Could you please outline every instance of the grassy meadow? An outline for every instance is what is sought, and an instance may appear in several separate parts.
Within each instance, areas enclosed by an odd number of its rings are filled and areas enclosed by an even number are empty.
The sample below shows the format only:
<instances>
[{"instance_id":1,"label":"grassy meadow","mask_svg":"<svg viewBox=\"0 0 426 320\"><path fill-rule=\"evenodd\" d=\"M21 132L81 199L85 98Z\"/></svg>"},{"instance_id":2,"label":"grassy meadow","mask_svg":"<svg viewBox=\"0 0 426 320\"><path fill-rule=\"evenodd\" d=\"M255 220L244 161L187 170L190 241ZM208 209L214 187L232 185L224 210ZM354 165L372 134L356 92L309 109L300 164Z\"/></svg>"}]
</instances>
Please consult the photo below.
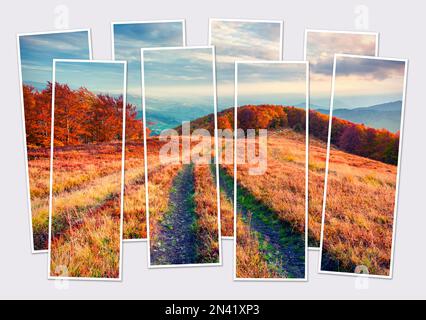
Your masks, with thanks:
<instances>
[{"instance_id":1,"label":"grassy meadow","mask_svg":"<svg viewBox=\"0 0 426 320\"><path fill-rule=\"evenodd\" d=\"M237 209L236 278L304 278L305 272L305 224L306 214L305 195L306 171L305 134L296 132L290 129L281 129L268 132L267 153L267 168L263 174L255 176L249 173L250 164L237 164ZM224 166L224 174L232 178L234 175L232 166Z\"/></svg>"},{"instance_id":2,"label":"grassy meadow","mask_svg":"<svg viewBox=\"0 0 426 320\"><path fill-rule=\"evenodd\" d=\"M389 275L392 244L392 239L397 166L392 165L350 154L332 148L330 155L323 243L322 270L330 271L353 272L357 266L366 266L370 274L381 275Z\"/></svg>"},{"instance_id":3,"label":"grassy meadow","mask_svg":"<svg viewBox=\"0 0 426 320\"><path fill-rule=\"evenodd\" d=\"M57 199L75 199L83 193L77 193L90 182L93 192L99 192L101 200L111 189L112 181L116 179L117 174L121 167L121 159L109 153L112 149L116 150L118 146L113 147L109 144L101 144L74 148L62 148L55 150L55 164L59 169L55 174L56 182L53 186L53 192ZM126 148L126 179L124 205L125 211L123 225L123 238L146 238L145 194L143 154L143 143L127 143ZM30 191L32 206L33 239L35 247L41 249L47 249L48 243L49 205L49 195L50 149L44 148L33 148L28 150L30 185ZM91 156L97 152L96 160ZM57 229L54 221L53 230Z\"/></svg>"},{"instance_id":4,"label":"grassy meadow","mask_svg":"<svg viewBox=\"0 0 426 320\"><path fill-rule=\"evenodd\" d=\"M324 142L310 135L309 140L309 147L308 190L309 205L308 206L309 215L308 224L309 228L308 237L309 246L314 247L319 247L320 243L321 229L323 204L324 192L325 169L327 150L327 144Z\"/></svg>"},{"instance_id":5,"label":"grassy meadow","mask_svg":"<svg viewBox=\"0 0 426 320\"><path fill-rule=\"evenodd\" d=\"M66 270L66 276L77 277L115 278L119 277L120 249L121 238L120 234L121 216L120 212L121 194L122 144L117 142L99 144L63 147L56 147L53 152L52 209L51 236L51 276L64 276L64 266ZM47 207L41 207L33 213L43 222L48 211ZM137 172L134 172L133 180L137 180Z\"/></svg>"}]
</instances>

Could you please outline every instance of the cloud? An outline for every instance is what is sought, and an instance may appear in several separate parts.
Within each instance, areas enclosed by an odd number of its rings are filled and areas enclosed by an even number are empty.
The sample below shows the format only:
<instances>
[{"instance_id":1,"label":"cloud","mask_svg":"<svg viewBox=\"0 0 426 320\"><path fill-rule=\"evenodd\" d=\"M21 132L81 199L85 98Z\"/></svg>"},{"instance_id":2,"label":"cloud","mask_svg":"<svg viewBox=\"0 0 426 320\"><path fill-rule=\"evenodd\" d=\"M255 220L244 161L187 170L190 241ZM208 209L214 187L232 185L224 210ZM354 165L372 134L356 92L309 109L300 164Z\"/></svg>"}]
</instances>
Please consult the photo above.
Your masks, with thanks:
<instances>
[{"instance_id":1,"label":"cloud","mask_svg":"<svg viewBox=\"0 0 426 320\"><path fill-rule=\"evenodd\" d=\"M211 48L194 48L196 49L184 48L186 49L166 50L149 50L144 52L145 94L150 98L170 98L171 101L177 97L184 97L189 98L195 101L200 97L213 96L214 83L213 82L213 56Z\"/></svg>"},{"instance_id":2,"label":"cloud","mask_svg":"<svg viewBox=\"0 0 426 320\"><path fill-rule=\"evenodd\" d=\"M51 33L49 34L25 35L20 37L20 42L21 48L26 49L30 51L41 53L49 53L61 51L74 52L81 52L81 50L88 46L88 31L79 31L77 32Z\"/></svg>"},{"instance_id":3,"label":"cloud","mask_svg":"<svg viewBox=\"0 0 426 320\"><path fill-rule=\"evenodd\" d=\"M183 22L154 22L152 23L142 23L120 24L115 24L113 28L114 36L114 48L115 58L119 60L125 60L128 62L136 62L140 63L140 48L146 48L182 46L183 44Z\"/></svg>"},{"instance_id":4,"label":"cloud","mask_svg":"<svg viewBox=\"0 0 426 320\"><path fill-rule=\"evenodd\" d=\"M116 24L113 26L114 46L115 59L119 60L123 60L128 62L127 66L128 70L127 94L133 96L138 110L141 110L141 48L172 47L179 47L183 45L184 33L183 21L174 21L172 22L157 22Z\"/></svg>"},{"instance_id":5,"label":"cloud","mask_svg":"<svg viewBox=\"0 0 426 320\"><path fill-rule=\"evenodd\" d=\"M216 47L219 62L229 63L233 62L232 58L236 57L241 58L273 60L279 59L280 46L281 42L281 24L276 22L251 22L229 21L212 21L211 32L211 41Z\"/></svg>"},{"instance_id":6,"label":"cloud","mask_svg":"<svg viewBox=\"0 0 426 320\"><path fill-rule=\"evenodd\" d=\"M336 74L341 77L342 76L356 76L359 78L369 80L373 79L376 80L384 80L396 77L403 77L405 69L405 62L401 61L388 60L374 59L370 59L351 57L343 57L341 56L337 58L336 70Z\"/></svg>"},{"instance_id":7,"label":"cloud","mask_svg":"<svg viewBox=\"0 0 426 320\"><path fill-rule=\"evenodd\" d=\"M68 32L28 35L21 36L19 37L23 82L34 81L44 83L52 80L52 59L90 59L89 40L89 36L87 31L78 31L76 32Z\"/></svg>"},{"instance_id":8,"label":"cloud","mask_svg":"<svg viewBox=\"0 0 426 320\"><path fill-rule=\"evenodd\" d=\"M375 101L376 104L388 102L396 100L402 100L404 86L405 66L405 62L379 59L372 59L352 57L338 57L336 64L336 74L334 95L336 100L340 101L345 105L350 107L359 106L367 106L371 101Z\"/></svg>"},{"instance_id":9,"label":"cloud","mask_svg":"<svg viewBox=\"0 0 426 320\"><path fill-rule=\"evenodd\" d=\"M333 70L334 53L342 53L358 55L375 55L376 49L376 35L372 34L337 33L329 32L314 32L310 31L307 35L306 53L306 57L310 64L310 70L311 74L316 74L331 75Z\"/></svg>"},{"instance_id":10,"label":"cloud","mask_svg":"<svg viewBox=\"0 0 426 320\"><path fill-rule=\"evenodd\" d=\"M144 51L144 70L146 75L145 79L152 84L159 84L166 85L186 82L188 86L192 83L211 83L213 75L213 56L211 48L199 48L193 49L185 48L187 49Z\"/></svg>"},{"instance_id":11,"label":"cloud","mask_svg":"<svg viewBox=\"0 0 426 320\"><path fill-rule=\"evenodd\" d=\"M211 26L211 44L215 46L216 50L216 60L218 81L233 81L234 71L234 61L239 60L280 60L281 44L281 24L277 22L249 22L214 20Z\"/></svg>"},{"instance_id":12,"label":"cloud","mask_svg":"<svg viewBox=\"0 0 426 320\"><path fill-rule=\"evenodd\" d=\"M260 63L258 64L239 64L238 71L238 95L240 100L247 96L254 100L261 97L269 96L280 97L282 101L286 101L288 96L297 97L297 99L303 102L306 96L306 64L283 63L279 64L275 63Z\"/></svg>"}]
</instances>

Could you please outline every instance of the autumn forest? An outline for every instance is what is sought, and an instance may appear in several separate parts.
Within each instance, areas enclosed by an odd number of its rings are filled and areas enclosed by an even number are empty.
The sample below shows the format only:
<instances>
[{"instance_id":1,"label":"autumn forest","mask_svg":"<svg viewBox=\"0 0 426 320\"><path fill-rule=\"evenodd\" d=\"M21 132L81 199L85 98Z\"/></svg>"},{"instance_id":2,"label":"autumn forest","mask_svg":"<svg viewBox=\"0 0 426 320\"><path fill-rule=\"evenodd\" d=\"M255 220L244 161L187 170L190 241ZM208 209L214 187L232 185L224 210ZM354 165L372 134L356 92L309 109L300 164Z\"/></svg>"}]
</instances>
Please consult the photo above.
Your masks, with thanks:
<instances>
[{"instance_id":1,"label":"autumn forest","mask_svg":"<svg viewBox=\"0 0 426 320\"><path fill-rule=\"evenodd\" d=\"M57 83L55 87L55 103L65 106L55 111L55 146L77 145L82 144L106 142L121 139L122 134L123 104L123 96L117 97L101 94L97 95L84 88L73 90L67 85ZM33 86L23 85L25 112L25 120L27 136L27 146L32 147L50 147L51 107L52 85L50 81L44 90L38 92ZM136 107L127 103L126 112L126 136L128 140L142 139L142 126L141 121L136 120Z\"/></svg>"}]
</instances>

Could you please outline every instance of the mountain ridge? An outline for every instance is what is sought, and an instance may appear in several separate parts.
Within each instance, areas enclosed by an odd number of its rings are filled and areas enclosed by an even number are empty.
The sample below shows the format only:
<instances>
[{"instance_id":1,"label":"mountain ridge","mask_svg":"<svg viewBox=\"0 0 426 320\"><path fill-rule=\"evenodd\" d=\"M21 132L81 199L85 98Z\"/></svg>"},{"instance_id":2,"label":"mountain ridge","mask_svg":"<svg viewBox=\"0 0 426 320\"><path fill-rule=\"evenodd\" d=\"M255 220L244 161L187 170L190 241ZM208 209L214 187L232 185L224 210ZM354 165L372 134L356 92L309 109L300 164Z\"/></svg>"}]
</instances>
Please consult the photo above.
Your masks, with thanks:
<instances>
[{"instance_id":1,"label":"mountain ridge","mask_svg":"<svg viewBox=\"0 0 426 320\"><path fill-rule=\"evenodd\" d=\"M400 128L400 124L402 105L401 99L396 101L388 102L367 107L360 107L351 109L345 108L333 109L333 116L356 123L361 124L377 129L386 129L392 132L397 132ZM329 110L323 109L317 109L316 111L329 116Z\"/></svg>"}]
</instances>

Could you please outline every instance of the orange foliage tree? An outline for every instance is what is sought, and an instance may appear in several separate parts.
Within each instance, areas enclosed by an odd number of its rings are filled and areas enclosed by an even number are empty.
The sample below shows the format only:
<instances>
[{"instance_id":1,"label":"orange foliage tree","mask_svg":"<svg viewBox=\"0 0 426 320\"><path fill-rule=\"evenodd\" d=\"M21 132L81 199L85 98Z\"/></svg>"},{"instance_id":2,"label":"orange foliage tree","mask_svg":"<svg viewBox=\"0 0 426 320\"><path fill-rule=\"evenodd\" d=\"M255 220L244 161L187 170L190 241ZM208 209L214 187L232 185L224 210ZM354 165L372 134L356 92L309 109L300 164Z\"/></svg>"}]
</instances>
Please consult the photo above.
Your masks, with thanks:
<instances>
[{"instance_id":1,"label":"orange foliage tree","mask_svg":"<svg viewBox=\"0 0 426 320\"><path fill-rule=\"evenodd\" d=\"M84 88L73 90L67 85L56 83L55 88L55 133L54 137L56 146L75 145L82 144L108 142L121 139L122 135L123 115L123 96L116 97L108 95L95 94ZM47 87L41 91L36 91L33 86L23 85L23 91L27 145L31 147L48 147L50 143L51 113L51 106L52 84L48 83ZM143 138L142 122L136 119L137 112L134 105L126 104L126 140L138 140Z\"/></svg>"}]
</instances>

